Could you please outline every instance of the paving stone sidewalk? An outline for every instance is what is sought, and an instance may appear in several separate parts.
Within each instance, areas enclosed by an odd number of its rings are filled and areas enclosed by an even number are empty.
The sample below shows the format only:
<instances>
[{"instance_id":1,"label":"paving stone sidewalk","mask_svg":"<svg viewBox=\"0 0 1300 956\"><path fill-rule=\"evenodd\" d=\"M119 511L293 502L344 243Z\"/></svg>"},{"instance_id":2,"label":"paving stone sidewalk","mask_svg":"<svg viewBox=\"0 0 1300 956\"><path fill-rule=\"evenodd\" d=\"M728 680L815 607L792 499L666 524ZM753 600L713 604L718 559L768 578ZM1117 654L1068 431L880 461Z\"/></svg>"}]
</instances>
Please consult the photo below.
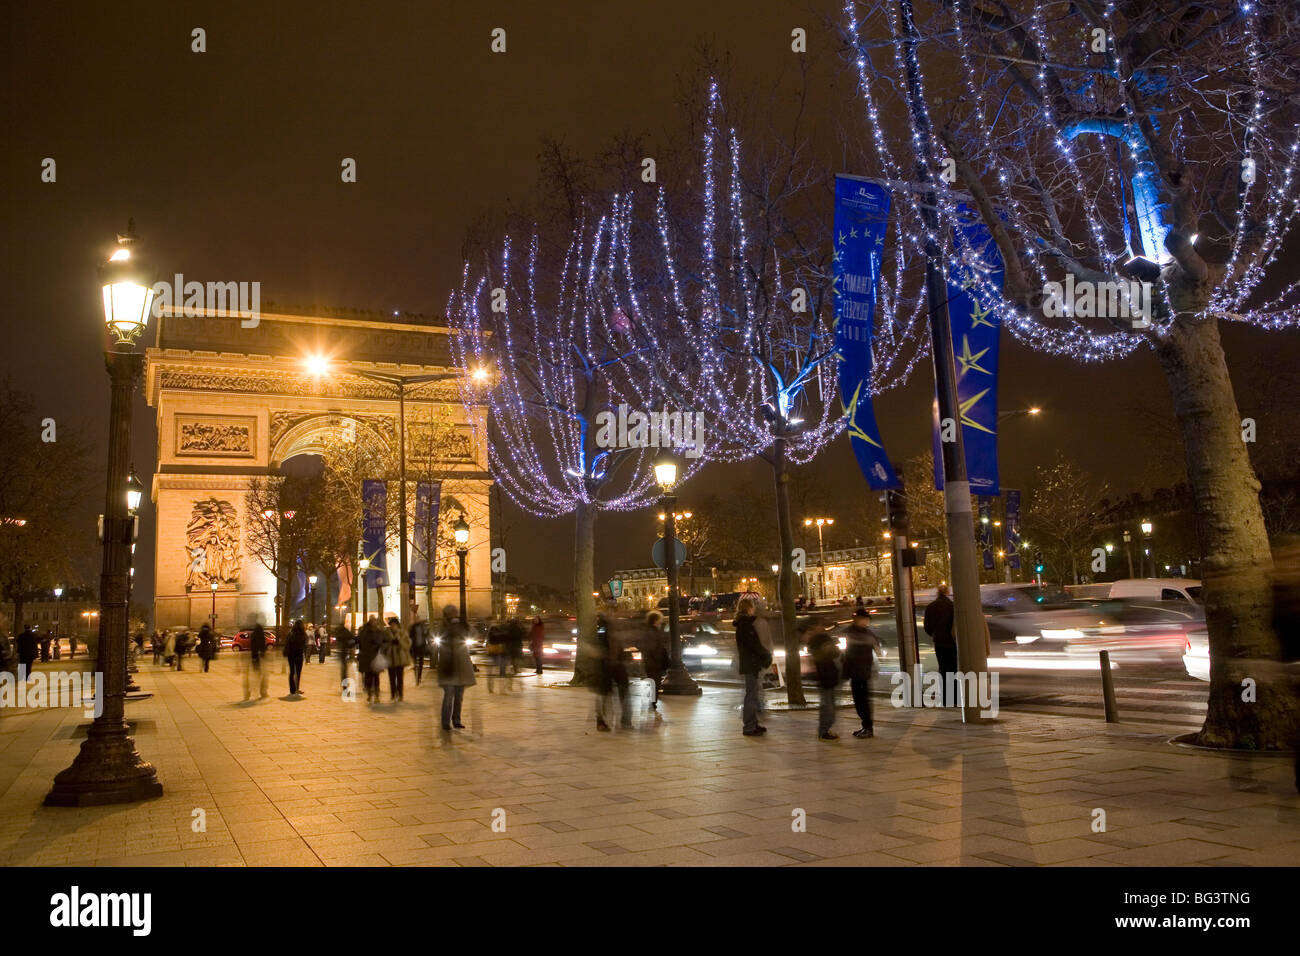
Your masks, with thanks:
<instances>
[{"instance_id":1,"label":"paving stone sidewalk","mask_svg":"<svg viewBox=\"0 0 1300 956\"><path fill-rule=\"evenodd\" d=\"M990 726L962 727L951 712L892 709L878 698L875 739L853 739L853 709L840 709L835 743L816 739L816 711L772 712L766 738L741 737L738 690L710 687L700 699L665 699L662 722L639 711L635 730L597 733L590 693L558 685L560 674L520 678L513 693L488 693L484 672L465 698L465 729L445 736L438 728L439 689L428 678L418 689L408 668L405 704L341 701L337 662L305 666L303 699L286 699L287 677L272 658L270 699L243 702L240 657L227 651L208 674L141 665L140 683L155 696L127 705L140 753L156 766L165 796L143 804L87 809L45 808L40 804L55 774L71 762L88 724L78 709L0 716L0 865L462 865L979 865L1300 865L1300 804L1286 759L1230 757L1175 747L1153 725L1107 725L1099 719L1003 713Z\"/></svg>"}]
</instances>

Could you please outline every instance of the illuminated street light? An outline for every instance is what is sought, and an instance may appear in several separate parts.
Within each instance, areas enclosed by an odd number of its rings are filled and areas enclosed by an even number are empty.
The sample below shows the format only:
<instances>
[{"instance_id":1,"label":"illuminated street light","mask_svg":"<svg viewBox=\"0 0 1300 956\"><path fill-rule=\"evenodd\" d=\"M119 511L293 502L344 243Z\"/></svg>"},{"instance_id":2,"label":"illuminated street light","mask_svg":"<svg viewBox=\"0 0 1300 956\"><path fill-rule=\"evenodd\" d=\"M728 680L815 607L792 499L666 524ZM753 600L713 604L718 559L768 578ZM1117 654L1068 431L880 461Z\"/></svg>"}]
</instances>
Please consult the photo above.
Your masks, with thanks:
<instances>
[{"instance_id":1,"label":"illuminated street light","mask_svg":"<svg viewBox=\"0 0 1300 956\"><path fill-rule=\"evenodd\" d=\"M824 526L834 525L834 518L816 517L803 519L806 527L816 524L819 540L819 561L821 584L821 598L824 602L827 596L826 587L826 571L824 557L824 547L823 532Z\"/></svg>"},{"instance_id":2,"label":"illuminated street light","mask_svg":"<svg viewBox=\"0 0 1300 956\"><path fill-rule=\"evenodd\" d=\"M454 527L454 536L459 564L459 580L460 618L462 625L467 624L466 571L466 561L470 529L462 513Z\"/></svg>"}]
</instances>

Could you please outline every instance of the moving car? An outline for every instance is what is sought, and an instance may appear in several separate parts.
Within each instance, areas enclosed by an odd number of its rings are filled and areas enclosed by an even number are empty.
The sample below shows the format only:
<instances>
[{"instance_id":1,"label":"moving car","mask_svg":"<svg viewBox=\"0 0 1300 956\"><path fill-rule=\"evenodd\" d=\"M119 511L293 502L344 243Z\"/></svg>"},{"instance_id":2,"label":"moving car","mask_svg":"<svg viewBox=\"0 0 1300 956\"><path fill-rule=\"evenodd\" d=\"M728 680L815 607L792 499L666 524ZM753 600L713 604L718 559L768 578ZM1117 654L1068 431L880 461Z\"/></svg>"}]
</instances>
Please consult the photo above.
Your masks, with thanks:
<instances>
[{"instance_id":1,"label":"moving car","mask_svg":"<svg viewBox=\"0 0 1300 956\"><path fill-rule=\"evenodd\" d=\"M1208 643L1208 632L1204 627L1188 630L1186 636L1185 652L1183 656L1184 666L1188 675L1195 679L1208 682L1210 678L1210 663Z\"/></svg>"},{"instance_id":2,"label":"moving car","mask_svg":"<svg viewBox=\"0 0 1300 956\"><path fill-rule=\"evenodd\" d=\"M1199 580L1180 578L1149 578L1147 579L1123 579L1112 582L1108 597L1112 599L1134 599L1164 601L1181 601L1196 605L1203 604L1201 583Z\"/></svg>"},{"instance_id":3,"label":"moving car","mask_svg":"<svg viewBox=\"0 0 1300 956\"><path fill-rule=\"evenodd\" d=\"M245 651L249 650L249 643L251 639L251 630L246 629L238 632L231 640L230 646L236 651ZM268 648L272 647L276 645L276 636L273 629L267 628L265 634Z\"/></svg>"}]
</instances>

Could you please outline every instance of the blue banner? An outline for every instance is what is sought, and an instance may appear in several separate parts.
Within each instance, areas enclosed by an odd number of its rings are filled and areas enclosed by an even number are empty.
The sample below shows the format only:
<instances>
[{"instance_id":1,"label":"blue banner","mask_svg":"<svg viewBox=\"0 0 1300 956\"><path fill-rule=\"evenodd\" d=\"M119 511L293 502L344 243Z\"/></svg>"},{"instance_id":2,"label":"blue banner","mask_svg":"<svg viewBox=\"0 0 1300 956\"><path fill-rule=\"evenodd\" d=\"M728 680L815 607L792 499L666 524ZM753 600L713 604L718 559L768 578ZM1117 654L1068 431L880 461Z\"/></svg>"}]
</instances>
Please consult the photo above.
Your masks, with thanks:
<instances>
[{"instance_id":1,"label":"blue banner","mask_svg":"<svg viewBox=\"0 0 1300 956\"><path fill-rule=\"evenodd\" d=\"M981 296L974 287L974 268L961 261L953 261L948 273L948 303L957 378L957 392L966 465L972 495L999 495L997 443L997 397L1000 319L988 296ZM953 241L960 249L959 236L964 236L974 253L986 268L989 281L1000 291L1004 272L1000 254L986 226L978 216L970 217L962 205L961 212L967 216ZM943 488L942 458L939 450L940 428L936 401L934 419L935 474L936 488Z\"/></svg>"},{"instance_id":2,"label":"blue banner","mask_svg":"<svg viewBox=\"0 0 1300 956\"><path fill-rule=\"evenodd\" d=\"M978 496L977 503L980 538L983 566L985 570L994 570L995 566L994 556L993 511L993 499L988 496Z\"/></svg>"},{"instance_id":3,"label":"blue banner","mask_svg":"<svg viewBox=\"0 0 1300 956\"><path fill-rule=\"evenodd\" d=\"M899 488L899 480L883 448L871 398L872 346L874 315L881 262L888 224L890 201L886 188L865 180L837 174L834 215L833 289L838 375L841 400L849 420L847 429L856 459L871 489Z\"/></svg>"},{"instance_id":4,"label":"blue banner","mask_svg":"<svg viewBox=\"0 0 1300 956\"><path fill-rule=\"evenodd\" d=\"M363 505L363 555L370 560L370 566L365 576L365 588L381 588L387 586L386 562L387 550L386 533L387 490L385 482L378 480L364 480L362 485Z\"/></svg>"},{"instance_id":5,"label":"blue banner","mask_svg":"<svg viewBox=\"0 0 1300 956\"><path fill-rule=\"evenodd\" d=\"M412 586L425 586L431 583L430 568L436 566L436 558L441 482L417 483L413 550L415 557L412 573Z\"/></svg>"},{"instance_id":6,"label":"blue banner","mask_svg":"<svg viewBox=\"0 0 1300 956\"><path fill-rule=\"evenodd\" d=\"M1021 502L1021 491L1008 489L1005 493L1005 516L1004 520L1005 540L1005 549L1009 566L1015 570L1019 570L1021 566L1020 508Z\"/></svg>"}]
</instances>

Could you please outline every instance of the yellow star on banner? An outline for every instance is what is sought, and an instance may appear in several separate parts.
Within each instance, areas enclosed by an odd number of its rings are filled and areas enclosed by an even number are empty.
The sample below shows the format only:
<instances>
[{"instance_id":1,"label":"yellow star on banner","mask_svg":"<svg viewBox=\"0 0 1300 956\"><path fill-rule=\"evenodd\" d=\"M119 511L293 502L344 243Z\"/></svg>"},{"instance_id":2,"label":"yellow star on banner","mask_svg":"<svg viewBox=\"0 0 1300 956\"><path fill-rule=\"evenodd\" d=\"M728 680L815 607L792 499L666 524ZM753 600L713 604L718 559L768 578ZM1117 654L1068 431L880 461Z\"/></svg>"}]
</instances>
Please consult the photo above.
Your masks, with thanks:
<instances>
[{"instance_id":1,"label":"yellow star on banner","mask_svg":"<svg viewBox=\"0 0 1300 956\"><path fill-rule=\"evenodd\" d=\"M856 228L851 228L849 233L850 237L856 239L858 236Z\"/></svg>"},{"instance_id":2,"label":"yellow star on banner","mask_svg":"<svg viewBox=\"0 0 1300 956\"><path fill-rule=\"evenodd\" d=\"M884 450L882 446L858 426L856 422L856 414L860 394L865 381L860 380L851 399L848 428L850 436L855 437L871 445Z\"/></svg>"},{"instance_id":3,"label":"yellow star on banner","mask_svg":"<svg viewBox=\"0 0 1300 956\"><path fill-rule=\"evenodd\" d=\"M988 321L987 317L994 311L992 306L982 309L977 299L972 301L971 324L972 329L977 326L982 325L992 328L996 328L996 322Z\"/></svg>"},{"instance_id":4,"label":"yellow star on banner","mask_svg":"<svg viewBox=\"0 0 1300 956\"><path fill-rule=\"evenodd\" d=\"M960 366L959 377L964 376L965 372L972 369L985 374L991 374L988 370L980 366L978 362L990 349L986 348L974 354L971 353L968 337L964 335L963 339L962 354L956 358Z\"/></svg>"},{"instance_id":5,"label":"yellow star on banner","mask_svg":"<svg viewBox=\"0 0 1300 956\"><path fill-rule=\"evenodd\" d=\"M968 411L980 401L991 390L985 389L960 404L959 413L962 424L990 434L996 434L993 430L978 423L968 416Z\"/></svg>"},{"instance_id":6,"label":"yellow star on banner","mask_svg":"<svg viewBox=\"0 0 1300 956\"><path fill-rule=\"evenodd\" d=\"M838 233L838 245L845 245L846 238L844 233Z\"/></svg>"}]
</instances>

